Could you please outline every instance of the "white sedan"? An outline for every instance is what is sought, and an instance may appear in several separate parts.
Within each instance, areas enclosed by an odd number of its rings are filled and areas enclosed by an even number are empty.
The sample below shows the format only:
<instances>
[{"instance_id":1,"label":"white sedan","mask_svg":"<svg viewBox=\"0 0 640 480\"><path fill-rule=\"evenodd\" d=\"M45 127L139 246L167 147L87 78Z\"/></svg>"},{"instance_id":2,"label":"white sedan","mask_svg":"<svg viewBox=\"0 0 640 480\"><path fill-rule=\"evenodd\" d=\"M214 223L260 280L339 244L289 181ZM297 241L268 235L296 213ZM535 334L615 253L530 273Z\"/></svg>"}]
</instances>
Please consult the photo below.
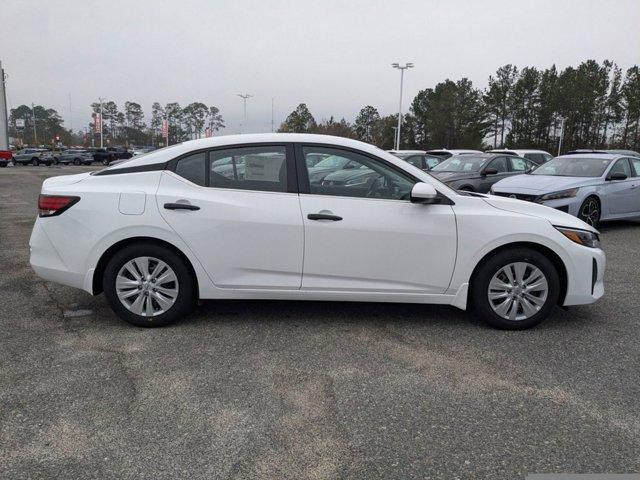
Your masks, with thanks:
<instances>
[{"instance_id":1,"label":"white sedan","mask_svg":"<svg viewBox=\"0 0 640 480\"><path fill-rule=\"evenodd\" d=\"M56 177L45 180L39 200L39 214L30 240L32 268L43 279L78 288L95 295L103 292L114 311L123 319L138 326L163 326L182 317L201 299L269 299L398 302L453 305L464 310L472 305L478 316L496 328L520 329L534 326L549 316L556 305L590 304L602 296L605 259L596 230L577 218L541 205L510 199L454 191L421 170L373 146L348 139L328 136L289 134L256 134L202 139L171 146L96 172ZM348 172L309 177L309 170L319 156L345 159L334 167Z\"/></svg>"}]
</instances>

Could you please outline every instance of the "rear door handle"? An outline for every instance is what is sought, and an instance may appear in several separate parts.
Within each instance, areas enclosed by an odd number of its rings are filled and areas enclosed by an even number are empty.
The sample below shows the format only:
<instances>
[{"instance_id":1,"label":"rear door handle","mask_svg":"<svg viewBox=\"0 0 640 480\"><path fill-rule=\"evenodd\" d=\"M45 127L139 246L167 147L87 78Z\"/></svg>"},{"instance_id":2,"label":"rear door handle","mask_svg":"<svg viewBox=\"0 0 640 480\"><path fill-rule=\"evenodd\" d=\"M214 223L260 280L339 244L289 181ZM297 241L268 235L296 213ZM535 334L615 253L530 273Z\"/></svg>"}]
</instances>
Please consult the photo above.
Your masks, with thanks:
<instances>
[{"instance_id":1,"label":"rear door handle","mask_svg":"<svg viewBox=\"0 0 640 480\"><path fill-rule=\"evenodd\" d=\"M184 203L165 203L163 208L170 210L186 210L195 211L200 209L201 208L195 205Z\"/></svg>"},{"instance_id":2,"label":"rear door handle","mask_svg":"<svg viewBox=\"0 0 640 480\"><path fill-rule=\"evenodd\" d=\"M330 214L318 213L314 213L316 214L308 214L307 218L310 220L322 220L341 221L342 217L336 215Z\"/></svg>"}]
</instances>

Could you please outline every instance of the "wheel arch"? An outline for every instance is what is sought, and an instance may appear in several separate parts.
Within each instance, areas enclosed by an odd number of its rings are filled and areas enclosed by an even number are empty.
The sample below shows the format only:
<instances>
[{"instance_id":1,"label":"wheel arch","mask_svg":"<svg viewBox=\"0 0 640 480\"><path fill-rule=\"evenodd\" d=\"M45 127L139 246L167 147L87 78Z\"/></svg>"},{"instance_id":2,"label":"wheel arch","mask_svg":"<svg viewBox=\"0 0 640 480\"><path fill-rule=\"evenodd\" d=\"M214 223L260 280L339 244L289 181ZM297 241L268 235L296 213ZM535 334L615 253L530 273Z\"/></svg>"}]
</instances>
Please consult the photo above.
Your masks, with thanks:
<instances>
[{"instance_id":1,"label":"wheel arch","mask_svg":"<svg viewBox=\"0 0 640 480\"><path fill-rule=\"evenodd\" d=\"M150 243L167 248L179 256L185 263L193 279L195 292L199 292L199 280L193 265L189 258L177 247L169 242L154 237L144 236L135 236L118 241L105 250L98 261L93 275L92 284L92 294L96 295L103 292L103 277L106 266L115 253L131 244L137 244L141 242Z\"/></svg>"},{"instance_id":2,"label":"wheel arch","mask_svg":"<svg viewBox=\"0 0 640 480\"><path fill-rule=\"evenodd\" d=\"M539 243L523 241L518 241L504 244L497 247L485 254L476 265L470 277L469 283L470 287L467 294L467 304L470 304L470 297L475 276L482 265L495 255L503 251L516 248L529 248L538 252L546 256L552 263L557 270L560 281L560 293L558 299L558 305L563 305L566 296L568 285L568 276L567 269L563 261L558 254L548 247Z\"/></svg>"}]
</instances>

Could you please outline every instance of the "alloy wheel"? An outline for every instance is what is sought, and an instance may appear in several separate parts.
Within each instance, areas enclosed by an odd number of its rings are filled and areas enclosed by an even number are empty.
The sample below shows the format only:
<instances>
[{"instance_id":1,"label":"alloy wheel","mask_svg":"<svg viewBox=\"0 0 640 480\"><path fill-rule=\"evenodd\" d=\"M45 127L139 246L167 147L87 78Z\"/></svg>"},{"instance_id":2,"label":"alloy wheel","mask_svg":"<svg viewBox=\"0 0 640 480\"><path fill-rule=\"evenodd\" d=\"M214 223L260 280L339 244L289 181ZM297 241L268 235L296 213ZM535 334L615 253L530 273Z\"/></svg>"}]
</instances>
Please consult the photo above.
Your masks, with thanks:
<instances>
[{"instance_id":1,"label":"alloy wheel","mask_svg":"<svg viewBox=\"0 0 640 480\"><path fill-rule=\"evenodd\" d=\"M124 264L116 276L116 293L121 303L134 314L146 317L153 317L164 313L172 307L178 297L179 288L177 276L171 267L157 258L144 256L135 258Z\"/></svg>"},{"instance_id":2,"label":"alloy wheel","mask_svg":"<svg viewBox=\"0 0 640 480\"><path fill-rule=\"evenodd\" d=\"M515 262L500 268L491 279L487 292L489 303L494 312L502 318L514 321L526 320L538 313L545 303L549 292L549 285L543 272L537 267L527 262Z\"/></svg>"},{"instance_id":3,"label":"alloy wheel","mask_svg":"<svg viewBox=\"0 0 640 480\"><path fill-rule=\"evenodd\" d=\"M600 214L598 202L592 198L586 201L582 206L580 212L580 218L584 220L587 223L592 226L596 226L599 220Z\"/></svg>"}]
</instances>

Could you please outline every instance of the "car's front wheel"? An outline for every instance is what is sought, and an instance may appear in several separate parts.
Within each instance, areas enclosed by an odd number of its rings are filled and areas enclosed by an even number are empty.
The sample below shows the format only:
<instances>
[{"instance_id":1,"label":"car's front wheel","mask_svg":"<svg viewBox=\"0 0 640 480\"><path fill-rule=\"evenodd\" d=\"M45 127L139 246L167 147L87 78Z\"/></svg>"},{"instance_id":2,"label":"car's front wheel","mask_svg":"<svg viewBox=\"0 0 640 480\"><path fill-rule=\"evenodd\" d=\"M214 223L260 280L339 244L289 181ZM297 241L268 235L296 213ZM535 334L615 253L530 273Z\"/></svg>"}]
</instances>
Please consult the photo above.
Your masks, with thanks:
<instances>
[{"instance_id":1,"label":"car's front wheel","mask_svg":"<svg viewBox=\"0 0 640 480\"><path fill-rule=\"evenodd\" d=\"M31 162L32 165L35 166L39 166L39 160L37 158L33 158Z\"/></svg>"},{"instance_id":2,"label":"car's front wheel","mask_svg":"<svg viewBox=\"0 0 640 480\"><path fill-rule=\"evenodd\" d=\"M581 206L577 217L590 225L596 229L600 221L601 212L600 205L598 199L592 196L585 199Z\"/></svg>"},{"instance_id":3,"label":"car's front wheel","mask_svg":"<svg viewBox=\"0 0 640 480\"><path fill-rule=\"evenodd\" d=\"M145 243L126 247L114 255L107 264L103 278L104 293L111 307L120 318L134 325L144 327L159 327L174 322L190 312L194 305L196 297L194 280L187 266L181 257L169 249L158 245Z\"/></svg>"},{"instance_id":4,"label":"car's front wheel","mask_svg":"<svg viewBox=\"0 0 640 480\"><path fill-rule=\"evenodd\" d=\"M499 252L480 265L472 280L471 289L471 299L476 315L491 326L496 328L516 330L529 328L538 324L548 317L558 300L560 292L560 279L555 266L540 252L527 248L514 248Z\"/></svg>"}]
</instances>

